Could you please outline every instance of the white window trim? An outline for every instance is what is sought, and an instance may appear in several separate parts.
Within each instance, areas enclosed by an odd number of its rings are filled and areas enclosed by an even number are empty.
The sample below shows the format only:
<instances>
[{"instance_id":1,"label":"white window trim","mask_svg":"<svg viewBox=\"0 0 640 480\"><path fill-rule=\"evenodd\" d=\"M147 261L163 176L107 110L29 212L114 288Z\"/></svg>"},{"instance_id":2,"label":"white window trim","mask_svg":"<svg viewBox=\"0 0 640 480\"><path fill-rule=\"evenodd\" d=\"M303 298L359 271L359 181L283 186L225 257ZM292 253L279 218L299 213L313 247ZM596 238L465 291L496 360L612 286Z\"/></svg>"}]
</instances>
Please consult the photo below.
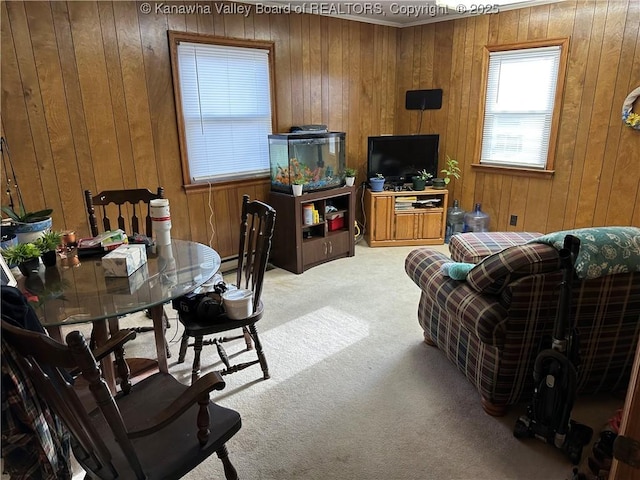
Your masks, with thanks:
<instances>
[{"instance_id":1,"label":"white window trim","mask_svg":"<svg viewBox=\"0 0 640 480\"><path fill-rule=\"evenodd\" d=\"M182 32L169 31L169 37L173 80L183 177L185 188L206 186L210 183L232 183L240 180L269 178L268 135L276 123L274 85L274 42L258 41L228 38ZM185 47L192 56L191 61L195 58L193 52L199 44L205 47L205 51L217 55L219 51L215 46L238 48L238 52L252 59L257 52L258 58L266 56L268 64L269 114L271 122L265 123L265 107L256 108L257 115L253 108L248 115L240 118L255 117L261 125L264 135L236 140L236 144L228 147L226 156L228 168L220 174L209 175L206 171L198 170L189 157L189 153L193 151L193 143L188 145L189 127L193 127L195 117L186 120L182 106L189 104L198 111L198 125L203 129L209 128L216 123L223 125L227 132L233 131L231 112L219 111L212 115L207 115L207 108L201 104L200 92L190 98L183 97L179 55L179 49ZM209 134L200 136L201 166L205 165L215 154L215 143ZM231 154L232 148L251 150L260 157L246 170L238 172L236 158L242 158L245 153ZM192 84L197 84L196 88L200 88L201 73L196 78L192 78ZM210 103L209 113L216 110L215 100ZM221 138L234 138L229 132ZM208 44L214 47L207 50ZM230 168L232 162L236 168Z\"/></svg>"}]
</instances>

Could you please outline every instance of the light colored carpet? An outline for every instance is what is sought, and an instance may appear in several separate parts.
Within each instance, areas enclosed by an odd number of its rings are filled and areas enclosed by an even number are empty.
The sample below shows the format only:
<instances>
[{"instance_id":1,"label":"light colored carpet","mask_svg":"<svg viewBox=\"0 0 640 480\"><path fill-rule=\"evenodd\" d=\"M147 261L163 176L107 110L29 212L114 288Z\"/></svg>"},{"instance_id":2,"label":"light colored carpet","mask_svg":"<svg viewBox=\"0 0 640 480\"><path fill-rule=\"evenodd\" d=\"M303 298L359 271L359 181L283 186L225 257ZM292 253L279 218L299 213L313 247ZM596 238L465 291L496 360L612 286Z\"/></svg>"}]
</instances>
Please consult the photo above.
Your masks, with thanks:
<instances>
[{"instance_id":1,"label":"light colored carpet","mask_svg":"<svg viewBox=\"0 0 640 480\"><path fill-rule=\"evenodd\" d=\"M416 315L420 291L404 272L404 260L411 247L369 248L363 243L356 246L356 257L334 261L311 269L299 276L276 268L267 273L263 295L266 313L258 326L273 378L263 381L258 365L226 377L227 387L214 397L219 404L239 410L244 426L228 444L231 458L243 480L341 479L366 480L459 479L569 479L572 466L561 452L536 440L519 441L511 435L516 418L525 411L525 405L515 406L505 418L493 418L483 413L477 391L436 348L425 345ZM597 433L623 401L607 395L579 399L571 417L593 427ZM173 326L168 332L172 354L170 371L187 384L190 380L191 350L184 364L176 364L180 330L173 311L167 308ZM191 480L223 478L221 465L215 455L184 478ZM128 346L128 355L134 356L153 351L153 335L141 334ZM204 371L220 368L214 347L205 347ZM142 318L125 320L139 324ZM436 247L446 252L446 246Z\"/></svg>"}]
</instances>

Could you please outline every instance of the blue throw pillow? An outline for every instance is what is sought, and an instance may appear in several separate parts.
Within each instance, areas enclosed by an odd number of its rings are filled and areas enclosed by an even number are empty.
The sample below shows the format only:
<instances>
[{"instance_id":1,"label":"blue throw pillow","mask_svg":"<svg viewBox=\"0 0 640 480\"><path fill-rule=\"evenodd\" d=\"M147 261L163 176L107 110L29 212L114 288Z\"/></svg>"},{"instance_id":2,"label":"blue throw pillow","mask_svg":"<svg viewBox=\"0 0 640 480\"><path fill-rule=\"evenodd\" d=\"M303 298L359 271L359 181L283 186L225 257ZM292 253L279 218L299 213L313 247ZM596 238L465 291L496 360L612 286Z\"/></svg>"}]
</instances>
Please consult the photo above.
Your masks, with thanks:
<instances>
[{"instance_id":1,"label":"blue throw pillow","mask_svg":"<svg viewBox=\"0 0 640 480\"><path fill-rule=\"evenodd\" d=\"M448 262L441 265L441 272L444 276L448 276L455 280L466 280L467 275L470 270L476 266L476 265L472 263L456 262Z\"/></svg>"}]
</instances>

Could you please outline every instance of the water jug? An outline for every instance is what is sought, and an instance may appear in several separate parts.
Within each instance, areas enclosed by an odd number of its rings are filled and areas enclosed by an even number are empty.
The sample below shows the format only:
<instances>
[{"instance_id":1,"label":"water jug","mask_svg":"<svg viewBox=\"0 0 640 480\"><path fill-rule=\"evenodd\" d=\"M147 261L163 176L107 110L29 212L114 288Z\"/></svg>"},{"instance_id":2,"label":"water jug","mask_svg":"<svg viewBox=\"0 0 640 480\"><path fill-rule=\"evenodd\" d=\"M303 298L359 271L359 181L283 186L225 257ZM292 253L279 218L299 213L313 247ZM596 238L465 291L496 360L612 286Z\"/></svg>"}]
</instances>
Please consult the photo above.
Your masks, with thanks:
<instances>
[{"instance_id":1,"label":"water jug","mask_svg":"<svg viewBox=\"0 0 640 480\"><path fill-rule=\"evenodd\" d=\"M445 243L448 243L452 235L464 232L464 219L465 211L459 207L459 200L455 199L454 202L453 207L448 208L447 213Z\"/></svg>"},{"instance_id":2,"label":"water jug","mask_svg":"<svg viewBox=\"0 0 640 480\"><path fill-rule=\"evenodd\" d=\"M481 203L476 203L473 211L467 212L464 216L464 232L487 232L489 228L489 215L481 211Z\"/></svg>"}]
</instances>

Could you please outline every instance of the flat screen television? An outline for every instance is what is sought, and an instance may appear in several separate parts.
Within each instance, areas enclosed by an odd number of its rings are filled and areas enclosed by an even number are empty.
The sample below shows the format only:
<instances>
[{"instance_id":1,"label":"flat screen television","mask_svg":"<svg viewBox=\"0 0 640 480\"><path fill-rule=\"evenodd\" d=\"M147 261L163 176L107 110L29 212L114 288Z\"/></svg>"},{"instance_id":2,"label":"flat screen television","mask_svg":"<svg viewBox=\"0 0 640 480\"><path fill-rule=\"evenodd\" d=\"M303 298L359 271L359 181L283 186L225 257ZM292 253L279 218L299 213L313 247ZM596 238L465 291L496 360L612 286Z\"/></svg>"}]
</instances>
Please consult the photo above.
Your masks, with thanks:
<instances>
[{"instance_id":1,"label":"flat screen television","mask_svg":"<svg viewBox=\"0 0 640 480\"><path fill-rule=\"evenodd\" d=\"M372 136L368 138L368 179L380 172L386 179L387 183L400 184L410 182L412 177L419 171L424 169L437 178L438 164L439 134L421 134L416 135Z\"/></svg>"}]
</instances>

